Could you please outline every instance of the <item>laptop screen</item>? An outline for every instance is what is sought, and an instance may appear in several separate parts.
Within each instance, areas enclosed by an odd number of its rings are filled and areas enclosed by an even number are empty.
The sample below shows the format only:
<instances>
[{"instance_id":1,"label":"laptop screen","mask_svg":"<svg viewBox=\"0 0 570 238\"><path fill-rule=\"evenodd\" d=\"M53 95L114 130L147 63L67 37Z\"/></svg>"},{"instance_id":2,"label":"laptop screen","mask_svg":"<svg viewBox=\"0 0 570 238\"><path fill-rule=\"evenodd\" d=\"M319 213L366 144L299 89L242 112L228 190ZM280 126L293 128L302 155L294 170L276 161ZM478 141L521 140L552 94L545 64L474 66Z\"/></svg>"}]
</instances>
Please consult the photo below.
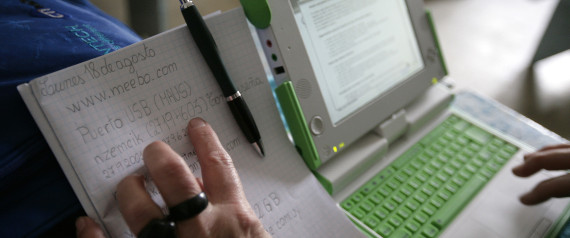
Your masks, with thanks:
<instances>
[{"instance_id":1,"label":"laptop screen","mask_svg":"<svg viewBox=\"0 0 570 238\"><path fill-rule=\"evenodd\" d=\"M304 44L307 52L328 112L333 124L337 124L359 109L372 102L390 89L424 68L424 63L421 56L406 4L404 0L291 0L295 13L295 18Z\"/></svg>"}]
</instances>

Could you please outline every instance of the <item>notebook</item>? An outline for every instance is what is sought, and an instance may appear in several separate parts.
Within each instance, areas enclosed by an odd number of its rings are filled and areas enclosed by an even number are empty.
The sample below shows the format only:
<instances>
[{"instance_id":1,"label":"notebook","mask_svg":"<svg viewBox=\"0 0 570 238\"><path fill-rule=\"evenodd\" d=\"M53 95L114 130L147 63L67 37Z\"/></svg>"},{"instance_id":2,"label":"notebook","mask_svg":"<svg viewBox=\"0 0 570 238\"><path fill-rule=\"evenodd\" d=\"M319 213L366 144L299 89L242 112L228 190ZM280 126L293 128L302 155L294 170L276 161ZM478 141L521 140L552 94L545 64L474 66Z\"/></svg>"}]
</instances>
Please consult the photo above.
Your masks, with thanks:
<instances>
[{"instance_id":1,"label":"notebook","mask_svg":"<svg viewBox=\"0 0 570 238\"><path fill-rule=\"evenodd\" d=\"M191 118L202 117L213 127L225 148L231 156L240 177L248 202L268 233L276 237L330 237L334 236L353 237L360 235L310 173L289 141L281 121L243 10L239 8L206 19L233 81L248 103L264 141L266 156L262 159L246 140L232 116L220 89L202 57L188 30L184 25L111 53L41 77L18 87L25 102L49 144L87 214L101 225L108 237L133 237L119 211L115 197L116 184L129 174L136 173L147 175L147 190L166 213L166 208L158 190L153 184L142 162L142 152L145 146L154 141L160 140L170 145L184 159L195 176L201 177L200 166L186 132L186 125Z\"/></svg>"},{"instance_id":2,"label":"notebook","mask_svg":"<svg viewBox=\"0 0 570 238\"><path fill-rule=\"evenodd\" d=\"M422 1L386 0L357 0L353 1L331 0L299 0L279 1L268 1L274 14L270 28L258 31L266 57L278 85L276 92L296 147L307 165L343 211L364 234L373 237L537 237L555 234L568 201L564 199L555 199L534 207L523 206L517 198L539 182L557 174L542 172L529 179L515 178L510 169L522 161L522 155L535 149L520 141L499 132L461 111L449 106L454 97L453 91L442 82L447 73L430 15L424 8Z\"/></svg>"}]
</instances>

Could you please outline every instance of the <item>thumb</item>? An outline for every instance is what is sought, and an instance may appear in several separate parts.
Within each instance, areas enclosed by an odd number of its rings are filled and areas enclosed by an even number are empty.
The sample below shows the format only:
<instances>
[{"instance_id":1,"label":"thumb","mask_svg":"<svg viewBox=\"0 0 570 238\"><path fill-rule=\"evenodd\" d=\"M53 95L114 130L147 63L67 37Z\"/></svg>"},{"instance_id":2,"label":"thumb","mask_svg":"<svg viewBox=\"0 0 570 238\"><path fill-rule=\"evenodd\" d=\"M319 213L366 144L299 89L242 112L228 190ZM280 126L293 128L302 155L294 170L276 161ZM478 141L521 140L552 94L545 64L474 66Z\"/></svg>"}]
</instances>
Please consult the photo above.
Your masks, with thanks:
<instances>
[{"instance_id":1,"label":"thumb","mask_svg":"<svg viewBox=\"0 0 570 238\"><path fill-rule=\"evenodd\" d=\"M83 217L79 217L76 221L75 226L76 224L76 233L78 238L104 238L105 236L99 225L90 218L85 216Z\"/></svg>"}]
</instances>

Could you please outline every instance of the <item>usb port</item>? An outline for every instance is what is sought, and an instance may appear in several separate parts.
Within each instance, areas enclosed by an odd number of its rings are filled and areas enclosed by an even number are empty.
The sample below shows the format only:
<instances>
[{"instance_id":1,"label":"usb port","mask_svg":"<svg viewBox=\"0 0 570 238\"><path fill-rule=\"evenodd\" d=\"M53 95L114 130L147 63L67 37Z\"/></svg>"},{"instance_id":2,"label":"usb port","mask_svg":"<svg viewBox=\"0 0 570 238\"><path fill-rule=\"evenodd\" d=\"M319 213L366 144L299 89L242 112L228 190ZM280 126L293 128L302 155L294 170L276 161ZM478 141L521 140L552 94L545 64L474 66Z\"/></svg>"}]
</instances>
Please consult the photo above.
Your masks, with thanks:
<instances>
[{"instance_id":1,"label":"usb port","mask_svg":"<svg viewBox=\"0 0 570 238\"><path fill-rule=\"evenodd\" d=\"M283 66L278 66L280 67L275 67L274 69L274 73L277 75L284 73L285 73L285 70Z\"/></svg>"}]
</instances>

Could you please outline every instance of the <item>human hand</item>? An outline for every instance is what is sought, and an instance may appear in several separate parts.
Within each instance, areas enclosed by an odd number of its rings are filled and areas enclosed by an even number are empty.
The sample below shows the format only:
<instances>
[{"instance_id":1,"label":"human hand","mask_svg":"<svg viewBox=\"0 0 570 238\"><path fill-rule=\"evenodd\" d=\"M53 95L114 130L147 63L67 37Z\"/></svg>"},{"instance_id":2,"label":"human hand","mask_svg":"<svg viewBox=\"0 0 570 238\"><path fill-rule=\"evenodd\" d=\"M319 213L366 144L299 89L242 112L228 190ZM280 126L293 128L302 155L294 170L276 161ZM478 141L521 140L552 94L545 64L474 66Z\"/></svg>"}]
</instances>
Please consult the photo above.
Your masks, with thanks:
<instances>
[{"instance_id":1,"label":"human hand","mask_svg":"<svg viewBox=\"0 0 570 238\"><path fill-rule=\"evenodd\" d=\"M194 177L184 160L166 144L161 142L154 142L146 147L143 153L143 158L149 172L168 207L172 207L198 195L202 190L206 195L209 201L206 208L195 217L176 222L176 232L179 237L269 237L247 201L236 170L230 157L224 149L212 128L203 120L198 117L189 122L188 129L188 134L197 154L202 170L203 181ZM139 234L143 228L153 219L163 219L164 215L158 206L153 201L145 188L143 175L129 175L120 182L117 188L117 198L120 210L126 222L133 234ZM76 223L78 237L103 237L103 233L94 221L83 217L78 219Z\"/></svg>"},{"instance_id":2,"label":"human hand","mask_svg":"<svg viewBox=\"0 0 570 238\"><path fill-rule=\"evenodd\" d=\"M570 169L570 144L558 144L560 145L548 146L543 148L536 152L525 155L523 164L516 167L512 170L515 175L522 177L527 177L532 175L542 169L551 170L566 170ZM558 198L570 196L570 174L566 174L558 177L551 178L541 182L532 190L520 197L521 202L526 205L535 205L554 197Z\"/></svg>"}]
</instances>

